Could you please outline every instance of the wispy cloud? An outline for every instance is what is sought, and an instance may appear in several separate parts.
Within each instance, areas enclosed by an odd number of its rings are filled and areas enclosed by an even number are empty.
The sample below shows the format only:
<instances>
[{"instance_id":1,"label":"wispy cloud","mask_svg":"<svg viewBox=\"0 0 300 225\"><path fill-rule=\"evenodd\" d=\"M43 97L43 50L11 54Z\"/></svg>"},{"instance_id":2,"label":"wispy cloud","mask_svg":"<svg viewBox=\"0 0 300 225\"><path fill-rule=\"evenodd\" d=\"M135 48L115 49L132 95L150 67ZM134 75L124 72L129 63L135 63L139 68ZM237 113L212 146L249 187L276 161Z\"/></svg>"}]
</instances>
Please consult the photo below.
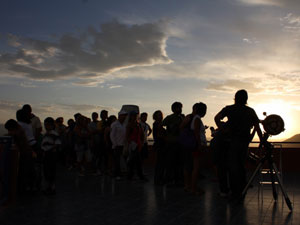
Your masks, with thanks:
<instances>
[{"instance_id":1,"label":"wispy cloud","mask_svg":"<svg viewBox=\"0 0 300 225\"><path fill-rule=\"evenodd\" d=\"M107 76L113 72L126 68L141 66L147 66L159 64L167 64L172 62L165 51L166 45L167 35L164 31L164 22L149 23L136 25L129 25L122 24L116 21L101 25L101 31L91 27L85 31L77 34L65 34L55 40L41 40L32 38L16 36L11 34L7 35L7 39L10 46L16 49L16 52L2 52L0 55L0 75L5 76L9 75L39 80L51 80L75 78L97 78Z\"/></svg>"},{"instance_id":2,"label":"wispy cloud","mask_svg":"<svg viewBox=\"0 0 300 225\"><path fill-rule=\"evenodd\" d=\"M294 35L294 38L299 40L300 36L300 15L295 15L291 13L289 13L284 17L280 18L281 24L283 28L284 31L290 33Z\"/></svg>"},{"instance_id":3,"label":"wispy cloud","mask_svg":"<svg viewBox=\"0 0 300 225\"><path fill-rule=\"evenodd\" d=\"M280 5L280 1L276 0L235 0L238 2L243 3L249 5Z\"/></svg>"},{"instance_id":4,"label":"wispy cloud","mask_svg":"<svg viewBox=\"0 0 300 225\"><path fill-rule=\"evenodd\" d=\"M248 44L257 44L260 42L255 38L243 38L243 42L244 42Z\"/></svg>"},{"instance_id":5,"label":"wispy cloud","mask_svg":"<svg viewBox=\"0 0 300 225\"><path fill-rule=\"evenodd\" d=\"M112 89L124 87L121 85L112 85L108 87L110 88L108 89Z\"/></svg>"},{"instance_id":6,"label":"wispy cloud","mask_svg":"<svg viewBox=\"0 0 300 225\"><path fill-rule=\"evenodd\" d=\"M20 86L26 88L33 88L38 87L31 82L23 81L25 82L21 82Z\"/></svg>"}]
</instances>

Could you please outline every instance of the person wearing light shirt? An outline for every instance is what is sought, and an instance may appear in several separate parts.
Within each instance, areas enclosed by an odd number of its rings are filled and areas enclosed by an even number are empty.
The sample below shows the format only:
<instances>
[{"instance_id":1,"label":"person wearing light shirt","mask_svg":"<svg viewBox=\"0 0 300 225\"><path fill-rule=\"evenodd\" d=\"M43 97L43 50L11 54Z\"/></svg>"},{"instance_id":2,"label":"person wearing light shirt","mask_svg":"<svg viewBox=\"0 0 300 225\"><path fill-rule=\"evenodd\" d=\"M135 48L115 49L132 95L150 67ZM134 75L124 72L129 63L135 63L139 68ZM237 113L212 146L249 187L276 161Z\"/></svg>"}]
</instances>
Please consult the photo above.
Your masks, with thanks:
<instances>
[{"instance_id":1,"label":"person wearing light shirt","mask_svg":"<svg viewBox=\"0 0 300 225\"><path fill-rule=\"evenodd\" d=\"M118 120L111 124L111 128L110 137L112 144L113 153L114 159L114 176L118 181L121 177L121 172L120 161L125 141L126 127L124 124L124 122L126 118L127 112L125 111L120 111L118 114Z\"/></svg>"}]
</instances>

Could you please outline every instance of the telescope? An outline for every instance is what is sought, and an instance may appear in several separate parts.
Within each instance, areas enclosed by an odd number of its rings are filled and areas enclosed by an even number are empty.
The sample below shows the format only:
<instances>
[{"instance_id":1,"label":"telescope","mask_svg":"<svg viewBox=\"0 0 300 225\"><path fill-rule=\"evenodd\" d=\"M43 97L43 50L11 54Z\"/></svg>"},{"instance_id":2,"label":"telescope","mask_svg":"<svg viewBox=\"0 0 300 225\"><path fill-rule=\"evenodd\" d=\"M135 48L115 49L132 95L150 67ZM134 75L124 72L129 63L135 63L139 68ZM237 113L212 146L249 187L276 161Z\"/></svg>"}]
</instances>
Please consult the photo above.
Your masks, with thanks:
<instances>
[{"instance_id":1,"label":"telescope","mask_svg":"<svg viewBox=\"0 0 300 225\"><path fill-rule=\"evenodd\" d=\"M285 130L284 125L285 125L283 120L279 115L273 114L266 116L266 115L265 111L264 114L266 117L265 119L260 122L262 123L265 133L269 135L277 135L284 131Z\"/></svg>"},{"instance_id":2,"label":"telescope","mask_svg":"<svg viewBox=\"0 0 300 225\"><path fill-rule=\"evenodd\" d=\"M264 156L260 159L258 164L256 168L244 189L242 193L242 198L243 200L251 184L255 177L262 168L265 162L267 162L269 169L269 174L270 174L274 200L277 202L278 196L277 191L275 185L275 177L277 180L288 207L291 211L293 208L291 202L284 187L276 165L273 160L273 154L272 154L274 147L271 143L266 140L272 135L277 135L285 130L284 125L284 121L279 115L273 114L267 116L265 112L264 114L267 117L261 121L264 130L263 139L260 144L259 148L262 150L266 150ZM255 155L258 159L260 158Z\"/></svg>"}]
</instances>

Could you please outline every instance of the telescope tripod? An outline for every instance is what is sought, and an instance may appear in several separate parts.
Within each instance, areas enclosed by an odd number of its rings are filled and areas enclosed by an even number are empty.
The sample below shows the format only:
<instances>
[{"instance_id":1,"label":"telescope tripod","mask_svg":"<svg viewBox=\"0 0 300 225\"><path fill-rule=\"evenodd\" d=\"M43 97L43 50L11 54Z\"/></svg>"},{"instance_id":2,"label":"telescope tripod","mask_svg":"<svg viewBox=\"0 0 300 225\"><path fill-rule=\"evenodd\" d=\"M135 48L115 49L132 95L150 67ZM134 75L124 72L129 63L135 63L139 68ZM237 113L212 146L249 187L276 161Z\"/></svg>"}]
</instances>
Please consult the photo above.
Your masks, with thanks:
<instances>
[{"instance_id":1,"label":"telescope tripod","mask_svg":"<svg viewBox=\"0 0 300 225\"><path fill-rule=\"evenodd\" d=\"M271 179L273 195L274 200L277 201L278 197L278 194L275 185L275 177L276 177L281 190L283 195L285 199L285 201L288 207L291 211L293 210L291 202L283 186L282 181L275 163L274 164L272 152L273 148L274 148L272 144L266 141L265 141L264 145L263 145L266 151L266 153L263 158L261 158L258 164L249 181L245 187L242 193L242 198L244 198L251 184L255 177L260 171L265 162L267 161L269 168L269 172Z\"/></svg>"}]
</instances>

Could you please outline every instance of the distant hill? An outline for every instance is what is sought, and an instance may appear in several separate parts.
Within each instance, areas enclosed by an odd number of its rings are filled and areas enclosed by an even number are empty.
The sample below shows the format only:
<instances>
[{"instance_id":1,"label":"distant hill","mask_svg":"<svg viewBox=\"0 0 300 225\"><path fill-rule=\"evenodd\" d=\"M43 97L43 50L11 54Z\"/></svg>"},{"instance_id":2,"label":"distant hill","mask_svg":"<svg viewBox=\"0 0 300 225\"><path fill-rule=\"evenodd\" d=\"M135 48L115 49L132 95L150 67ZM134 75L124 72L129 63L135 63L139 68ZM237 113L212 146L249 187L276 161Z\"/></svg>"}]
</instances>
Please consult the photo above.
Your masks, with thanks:
<instances>
[{"instance_id":1,"label":"distant hill","mask_svg":"<svg viewBox=\"0 0 300 225\"><path fill-rule=\"evenodd\" d=\"M300 134L297 134L295 135L290 138L284 141L287 142L300 142Z\"/></svg>"}]
</instances>

